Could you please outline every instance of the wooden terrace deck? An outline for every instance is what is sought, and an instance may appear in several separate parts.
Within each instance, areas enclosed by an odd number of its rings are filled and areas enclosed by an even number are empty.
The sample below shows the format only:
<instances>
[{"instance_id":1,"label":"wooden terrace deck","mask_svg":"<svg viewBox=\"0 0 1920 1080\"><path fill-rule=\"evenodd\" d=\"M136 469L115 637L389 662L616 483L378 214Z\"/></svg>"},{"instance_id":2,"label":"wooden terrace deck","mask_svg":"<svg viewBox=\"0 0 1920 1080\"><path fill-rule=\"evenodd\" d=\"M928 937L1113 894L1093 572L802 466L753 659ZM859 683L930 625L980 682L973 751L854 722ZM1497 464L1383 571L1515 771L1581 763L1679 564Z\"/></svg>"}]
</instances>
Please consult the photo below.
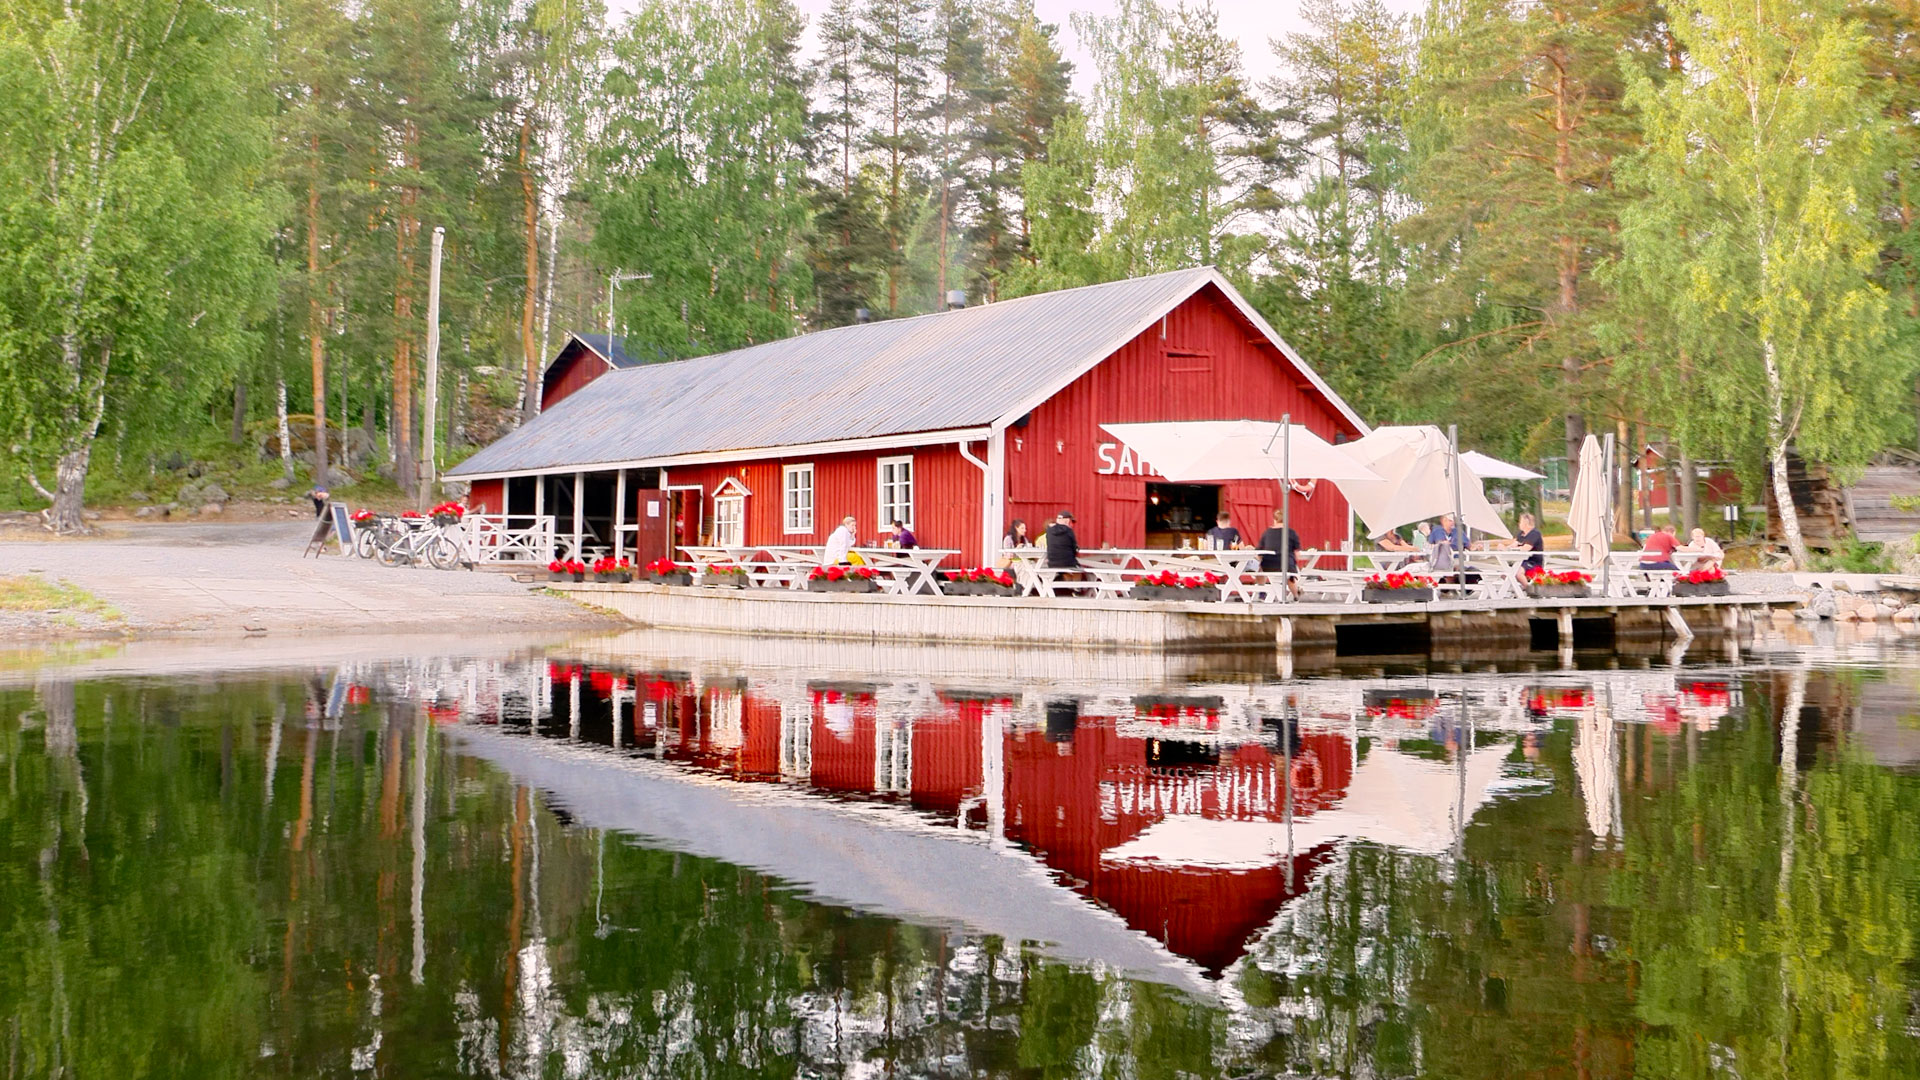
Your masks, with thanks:
<instances>
[{"instance_id":1,"label":"wooden terrace deck","mask_svg":"<svg viewBox=\"0 0 1920 1080\"><path fill-rule=\"evenodd\" d=\"M1577 600L1475 599L1396 604L1186 602L1036 597L968 597L824 594L782 589L726 589L635 584L561 583L552 587L585 603L611 610L639 625L662 629L774 636L789 635L846 641L943 643L1129 649L1182 649L1260 645L1368 651L1364 637L1423 638L1431 644L1470 643L1552 649L1622 638L1714 636L1740 633L1743 621L1768 615L1773 608L1797 606L1797 600L1776 596L1590 598Z\"/></svg>"}]
</instances>

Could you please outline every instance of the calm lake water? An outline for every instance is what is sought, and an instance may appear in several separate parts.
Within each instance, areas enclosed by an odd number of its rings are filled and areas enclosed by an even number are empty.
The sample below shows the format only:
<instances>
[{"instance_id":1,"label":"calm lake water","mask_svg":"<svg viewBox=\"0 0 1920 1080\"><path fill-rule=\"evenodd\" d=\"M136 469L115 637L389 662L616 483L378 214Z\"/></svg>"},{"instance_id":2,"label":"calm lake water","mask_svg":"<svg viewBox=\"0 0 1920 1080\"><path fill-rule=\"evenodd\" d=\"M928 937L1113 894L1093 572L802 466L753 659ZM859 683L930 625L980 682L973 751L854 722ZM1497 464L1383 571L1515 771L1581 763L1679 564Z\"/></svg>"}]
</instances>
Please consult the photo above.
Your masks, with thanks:
<instances>
[{"instance_id":1,"label":"calm lake water","mask_svg":"<svg viewBox=\"0 0 1920 1080\"><path fill-rule=\"evenodd\" d=\"M0 1077L790 1076L1897 1077L1920 1075L1920 658L1899 648L1641 659L1604 656L1448 670L1378 663L1281 677L1271 656L1178 661L949 654L725 643L706 649L634 636L553 650L156 675L23 674L0 687Z\"/></svg>"}]
</instances>

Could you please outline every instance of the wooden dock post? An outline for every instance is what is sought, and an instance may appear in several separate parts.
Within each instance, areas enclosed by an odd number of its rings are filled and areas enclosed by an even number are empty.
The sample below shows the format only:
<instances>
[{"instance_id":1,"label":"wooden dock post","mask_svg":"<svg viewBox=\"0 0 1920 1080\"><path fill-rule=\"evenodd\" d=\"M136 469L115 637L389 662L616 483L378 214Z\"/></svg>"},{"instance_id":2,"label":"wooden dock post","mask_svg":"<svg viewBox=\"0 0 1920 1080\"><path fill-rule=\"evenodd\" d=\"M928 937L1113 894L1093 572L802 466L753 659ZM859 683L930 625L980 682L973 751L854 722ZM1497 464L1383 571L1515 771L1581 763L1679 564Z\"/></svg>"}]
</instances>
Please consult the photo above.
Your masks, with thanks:
<instances>
[{"instance_id":1,"label":"wooden dock post","mask_svg":"<svg viewBox=\"0 0 1920 1080\"><path fill-rule=\"evenodd\" d=\"M1558 610L1556 617L1559 647L1563 650L1569 650L1573 647L1574 641L1573 609L1563 607Z\"/></svg>"}]
</instances>

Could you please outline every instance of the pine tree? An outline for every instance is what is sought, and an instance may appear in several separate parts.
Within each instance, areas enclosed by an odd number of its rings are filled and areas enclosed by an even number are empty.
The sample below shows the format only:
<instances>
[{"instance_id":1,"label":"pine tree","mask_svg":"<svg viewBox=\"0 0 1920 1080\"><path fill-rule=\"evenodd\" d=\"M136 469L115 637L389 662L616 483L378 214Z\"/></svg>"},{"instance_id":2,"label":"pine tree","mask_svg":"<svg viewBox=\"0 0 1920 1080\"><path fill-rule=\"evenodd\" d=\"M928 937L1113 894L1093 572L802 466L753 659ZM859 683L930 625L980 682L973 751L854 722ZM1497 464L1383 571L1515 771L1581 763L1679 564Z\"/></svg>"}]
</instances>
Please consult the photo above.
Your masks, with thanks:
<instances>
[{"instance_id":1,"label":"pine tree","mask_svg":"<svg viewBox=\"0 0 1920 1080\"><path fill-rule=\"evenodd\" d=\"M813 69L813 84L818 88L820 107L809 115L810 144L822 173L815 194L815 240L808 254L816 296L814 322L822 327L850 324L858 308L872 308L884 245L875 196L862 174L861 152L869 94L861 73L861 40L854 0L836 0L820 22L821 53Z\"/></svg>"},{"instance_id":2,"label":"pine tree","mask_svg":"<svg viewBox=\"0 0 1920 1080\"><path fill-rule=\"evenodd\" d=\"M1056 27L1038 22L1030 0L1021 1L993 10L986 34L987 45L982 82L973 93L981 119L973 152L981 167L972 187L977 214L969 230L969 286L989 301L999 299L1001 278L1019 264L1031 265L1029 242L1032 224L1021 189L1022 170L1030 163L1043 162L1054 125L1069 110L1071 65L1062 59L1055 41Z\"/></svg>"},{"instance_id":3,"label":"pine tree","mask_svg":"<svg viewBox=\"0 0 1920 1080\"><path fill-rule=\"evenodd\" d=\"M1638 131L1623 102L1622 58L1640 67L1657 67L1662 57L1654 29L1656 6L1641 0L1435 0L1424 23L1408 122L1415 160L1408 189L1421 206L1402 231L1417 248L1420 316L1448 333L1452 344L1436 355L1459 366L1461 384L1535 386L1539 398L1518 411L1500 403L1509 418L1557 408L1567 457L1576 461L1589 410L1609 411L1601 355L1593 339L1591 313L1606 300L1591 271L1613 252L1621 197L1612 177L1616 162L1635 147Z\"/></svg>"},{"instance_id":4,"label":"pine tree","mask_svg":"<svg viewBox=\"0 0 1920 1080\"><path fill-rule=\"evenodd\" d=\"M881 268L885 281L887 314L900 314L902 290L907 284L907 250L921 196L929 180L927 104L931 79L931 25L929 0L867 0L859 10L860 68L872 95L873 122L866 135L865 145L877 153L884 175L885 212L881 222L886 241L885 261Z\"/></svg>"}]
</instances>

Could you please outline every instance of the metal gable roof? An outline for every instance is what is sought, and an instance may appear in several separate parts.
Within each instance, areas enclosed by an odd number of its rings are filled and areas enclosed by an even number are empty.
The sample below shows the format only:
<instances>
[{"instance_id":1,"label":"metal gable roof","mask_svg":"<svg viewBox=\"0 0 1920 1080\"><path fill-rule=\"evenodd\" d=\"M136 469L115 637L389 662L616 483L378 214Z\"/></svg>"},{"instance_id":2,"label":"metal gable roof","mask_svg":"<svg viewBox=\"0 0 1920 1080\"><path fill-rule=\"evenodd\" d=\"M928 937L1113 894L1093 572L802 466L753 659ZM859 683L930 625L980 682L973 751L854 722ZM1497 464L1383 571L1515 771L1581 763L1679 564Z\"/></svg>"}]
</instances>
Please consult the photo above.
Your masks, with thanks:
<instances>
[{"instance_id":1,"label":"metal gable roof","mask_svg":"<svg viewBox=\"0 0 1920 1080\"><path fill-rule=\"evenodd\" d=\"M578 340L590 350L602 358L614 369L624 369L638 366L639 362L626 353L624 336L603 334L574 332L570 336Z\"/></svg>"},{"instance_id":2,"label":"metal gable roof","mask_svg":"<svg viewBox=\"0 0 1920 1080\"><path fill-rule=\"evenodd\" d=\"M681 455L763 449L979 427L1019 415L1110 355L1204 285L1216 284L1244 315L1252 310L1214 270L1205 267L1036 295L953 311L820 331L705 357L611 371L448 472L448 478L489 476L564 468L646 462ZM1302 370L1364 432L1365 424L1309 370ZM1255 327L1274 337L1264 321L1251 314Z\"/></svg>"}]
</instances>

